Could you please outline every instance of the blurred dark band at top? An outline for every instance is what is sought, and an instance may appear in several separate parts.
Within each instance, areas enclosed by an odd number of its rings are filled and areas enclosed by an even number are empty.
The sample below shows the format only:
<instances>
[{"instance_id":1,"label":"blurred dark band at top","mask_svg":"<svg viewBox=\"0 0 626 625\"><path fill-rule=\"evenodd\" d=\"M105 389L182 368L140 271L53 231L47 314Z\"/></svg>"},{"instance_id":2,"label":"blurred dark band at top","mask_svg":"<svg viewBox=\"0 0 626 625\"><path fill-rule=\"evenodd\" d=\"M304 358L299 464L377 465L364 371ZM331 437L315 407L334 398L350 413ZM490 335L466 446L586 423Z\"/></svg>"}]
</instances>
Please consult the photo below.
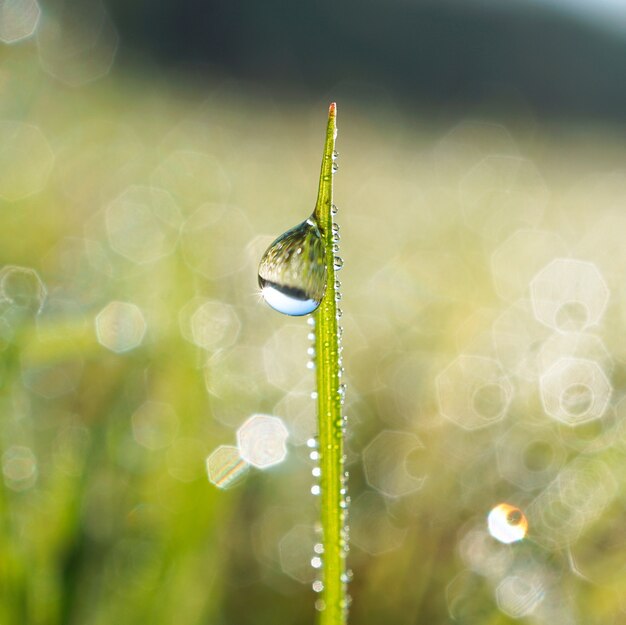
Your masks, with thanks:
<instances>
[{"instance_id":1,"label":"blurred dark band at top","mask_svg":"<svg viewBox=\"0 0 626 625\"><path fill-rule=\"evenodd\" d=\"M132 67L145 62L170 70L210 70L305 96L331 93L335 85L347 82L370 84L408 106L443 107L451 112L493 101L503 110L521 105L540 118L619 121L626 120L626 16L596 15L597 9L606 2L577 2L585 11L566 11L569 0L386 0L320 0L313 2L289 2L277 0L134 0L108 0L108 4L121 35L120 63Z\"/></svg>"}]
</instances>

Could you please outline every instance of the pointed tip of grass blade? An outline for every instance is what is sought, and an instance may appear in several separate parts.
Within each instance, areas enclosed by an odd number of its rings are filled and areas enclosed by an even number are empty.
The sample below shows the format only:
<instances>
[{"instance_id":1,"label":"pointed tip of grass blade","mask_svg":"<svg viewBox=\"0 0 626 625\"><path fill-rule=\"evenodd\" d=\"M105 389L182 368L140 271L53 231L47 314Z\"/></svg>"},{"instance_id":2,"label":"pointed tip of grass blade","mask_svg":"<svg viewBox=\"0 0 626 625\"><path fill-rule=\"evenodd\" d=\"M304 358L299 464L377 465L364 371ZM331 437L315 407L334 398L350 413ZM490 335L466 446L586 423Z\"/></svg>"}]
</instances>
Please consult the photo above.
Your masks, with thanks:
<instances>
[{"instance_id":1,"label":"pointed tip of grass blade","mask_svg":"<svg viewBox=\"0 0 626 625\"><path fill-rule=\"evenodd\" d=\"M329 116L333 117L336 116L336 109L337 107L336 102L331 102L329 106Z\"/></svg>"}]
</instances>

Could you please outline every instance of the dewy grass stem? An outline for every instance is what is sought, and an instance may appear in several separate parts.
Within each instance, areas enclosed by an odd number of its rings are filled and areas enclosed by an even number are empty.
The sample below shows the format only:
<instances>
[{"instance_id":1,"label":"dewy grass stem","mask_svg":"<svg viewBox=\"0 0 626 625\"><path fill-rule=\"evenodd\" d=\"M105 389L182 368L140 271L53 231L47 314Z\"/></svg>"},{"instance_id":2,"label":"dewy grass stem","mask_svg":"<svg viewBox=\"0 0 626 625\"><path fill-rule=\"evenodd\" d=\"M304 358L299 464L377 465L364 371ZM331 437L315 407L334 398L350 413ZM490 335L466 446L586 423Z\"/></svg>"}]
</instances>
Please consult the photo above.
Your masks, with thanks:
<instances>
[{"instance_id":1,"label":"dewy grass stem","mask_svg":"<svg viewBox=\"0 0 626 625\"><path fill-rule=\"evenodd\" d=\"M340 351L340 341L337 311L337 286L334 274L342 262L335 258L335 243L333 239L333 174L335 170L336 106L333 102L330 107L320 178L318 195L314 215L322 235L327 267L327 280L325 294L315 315L315 335L316 375L320 470L321 522L323 537L322 591L319 604L319 625L340 625L347 622L347 605L345 556L347 551L346 504L347 500L344 467L343 430Z\"/></svg>"}]
</instances>

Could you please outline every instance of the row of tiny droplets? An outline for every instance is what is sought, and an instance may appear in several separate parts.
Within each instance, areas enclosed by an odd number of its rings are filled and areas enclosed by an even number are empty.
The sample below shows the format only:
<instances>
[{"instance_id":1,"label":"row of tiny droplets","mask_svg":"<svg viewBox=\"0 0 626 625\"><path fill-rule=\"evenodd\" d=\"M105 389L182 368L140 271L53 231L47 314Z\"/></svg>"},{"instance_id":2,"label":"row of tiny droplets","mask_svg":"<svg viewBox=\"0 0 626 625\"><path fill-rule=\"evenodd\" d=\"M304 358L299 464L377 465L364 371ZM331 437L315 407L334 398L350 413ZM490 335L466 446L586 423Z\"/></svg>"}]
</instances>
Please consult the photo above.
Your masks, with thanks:
<instances>
[{"instance_id":1,"label":"row of tiny droplets","mask_svg":"<svg viewBox=\"0 0 626 625\"><path fill-rule=\"evenodd\" d=\"M344 470L342 476L342 481L340 493L342 497L340 504L343 514L343 521L344 525L341 536L342 546L342 558L346 558L349 551L349 534L348 511L350 500L347 490L349 472ZM321 476L321 468L318 463L320 456L318 450L319 444L317 438L312 438L307 441L307 446L311 449L309 458L316 463L312 470L314 482L310 492L315 496L319 496L321 491L319 480ZM333 254L334 252L333 265L335 272L340 270L343 266L343 260L339 255L339 225L333 221L332 228ZM308 352L310 359L308 365L310 369L315 369L315 320L312 316L307 320L310 327L308 338L311 342ZM344 373L342 352L343 348L341 339L343 332L343 327L338 323L342 315L342 310L337 305L336 312L337 318L339 378ZM318 541L314 546L314 553L311 559L311 565L317 571L321 570L323 563L323 542ZM341 382L338 389L341 405L345 404L346 384ZM347 415L343 415L338 430L345 439L347 423ZM346 568L341 580L345 587L352 579L352 571ZM340 281L335 279L334 293L337 304L341 299ZM312 585L314 592L321 593L323 589L322 579L316 578ZM335 151L332 156L333 162L332 173L336 173L339 165L335 162L339 154ZM323 611L325 607L323 599L318 599L315 603L316 610ZM346 602L342 607L347 613L351 600L351 596L345 591ZM331 207L331 212L333 219L339 210L334 203ZM317 535L321 537L322 529L321 524L317 524L315 529ZM317 400L317 392L313 391L311 396L313 400ZM342 467L345 466L346 454L342 458Z\"/></svg>"}]
</instances>

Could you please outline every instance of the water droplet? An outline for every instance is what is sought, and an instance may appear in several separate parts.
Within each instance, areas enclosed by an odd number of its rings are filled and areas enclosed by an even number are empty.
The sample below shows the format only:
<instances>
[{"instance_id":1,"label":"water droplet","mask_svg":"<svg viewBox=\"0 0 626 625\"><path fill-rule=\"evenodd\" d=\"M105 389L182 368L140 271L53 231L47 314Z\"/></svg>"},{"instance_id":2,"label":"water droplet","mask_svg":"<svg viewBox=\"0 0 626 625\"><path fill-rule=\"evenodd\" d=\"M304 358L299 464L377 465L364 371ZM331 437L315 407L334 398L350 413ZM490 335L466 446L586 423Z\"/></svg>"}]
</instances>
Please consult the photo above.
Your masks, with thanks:
<instances>
[{"instance_id":1,"label":"water droplet","mask_svg":"<svg viewBox=\"0 0 626 625\"><path fill-rule=\"evenodd\" d=\"M332 159L333 161L337 159L339 155L337 151L333 151L332 155Z\"/></svg>"},{"instance_id":2,"label":"water droplet","mask_svg":"<svg viewBox=\"0 0 626 625\"><path fill-rule=\"evenodd\" d=\"M348 569L341 575L341 581L345 583L347 583L351 582L353 578L353 574L352 570Z\"/></svg>"},{"instance_id":3,"label":"water droplet","mask_svg":"<svg viewBox=\"0 0 626 625\"><path fill-rule=\"evenodd\" d=\"M322 554L324 551L324 547L322 543L316 543L314 546L314 552L317 554Z\"/></svg>"},{"instance_id":4,"label":"water droplet","mask_svg":"<svg viewBox=\"0 0 626 625\"><path fill-rule=\"evenodd\" d=\"M333 223L331 228L332 230L333 235L338 235L339 233L340 228L339 224L335 223Z\"/></svg>"},{"instance_id":5,"label":"water droplet","mask_svg":"<svg viewBox=\"0 0 626 625\"><path fill-rule=\"evenodd\" d=\"M338 319L342 317L343 313L343 311L339 308L337 308L336 311L336 318ZM341 364L341 359L338 360L339 364Z\"/></svg>"},{"instance_id":6,"label":"water droplet","mask_svg":"<svg viewBox=\"0 0 626 625\"><path fill-rule=\"evenodd\" d=\"M322 564L322 559L318 556L314 556L311 560L311 566L316 569L317 569L321 568Z\"/></svg>"},{"instance_id":7,"label":"water droplet","mask_svg":"<svg viewBox=\"0 0 626 625\"><path fill-rule=\"evenodd\" d=\"M337 291L335 293L335 301L340 301L342 298L341 292Z\"/></svg>"},{"instance_id":8,"label":"water droplet","mask_svg":"<svg viewBox=\"0 0 626 625\"><path fill-rule=\"evenodd\" d=\"M321 580L317 580L313 582L312 587L313 591L317 593L322 592L324 588L324 586Z\"/></svg>"},{"instance_id":9,"label":"water droplet","mask_svg":"<svg viewBox=\"0 0 626 625\"><path fill-rule=\"evenodd\" d=\"M307 320L307 324L312 327L315 327L315 318L313 317L309 317Z\"/></svg>"},{"instance_id":10,"label":"water droplet","mask_svg":"<svg viewBox=\"0 0 626 625\"><path fill-rule=\"evenodd\" d=\"M306 442L307 447L312 448L316 448L317 446L317 442L315 438L308 438Z\"/></svg>"},{"instance_id":11,"label":"water droplet","mask_svg":"<svg viewBox=\"0 0 626 625\"><path fill-rule=\"evenodd\" d=\"M307 354L312 357L315 356L315 349L314 347L310 347L308 348L307 349Z\"/></svg>"},{"instance_id":12,"label":"water droplet","mask_svg":"<svg viewBox=\"0 0 626 625\"><path fill-rule=\"evenodd\" d=\"M318 397L318 393L316 391L312 391L311 394L311 399L316 400Z\"/></svg>"},{"instance_id":13,"label":"water droplet","mask_svg":"<svg viewBox=\"0 0 626 625\"><path fill-rule=\"evenodd\" d=\"M264 299L271 307L279 312L293 316L301 316L311 313L317 309L324 295L326 284L326 268L324 247L320 231L313 216L283 234L274 241L263 255L259 266L258 281Z\"/></svg>"},{"instance_id":14,"label":"water droplet","mask_svg":"<svg viewBox=\"0 0 626 625\"><path fill-rule=\"evenodd\" d=\"M337 205L333 204L331 206L331 213L332 215L336 215L338 213L338 209Z\"/></svg>"},{"instance_id":15,"label":"water droplet","mask_svg":"<svg viewBox=\"0 0 626 625\"><path fill-rule=\"evenodd\" d=\"M335 271L336 271L340 270L343 266L343 260L340 256L335 256L333 262Z\"/></svg>"},{"instance_id":16,"label":"water droplet","mask_svg":"<svg viewBox=\"0 0 626 625\"><path fill-rule=\"evenodd\" d=\"M315 368L315 364L314 361L310 360L307 363L307 369L312 370Z\"/></svg>"},{"instance_id":17,"label":"water droplet","mask_svg":"<svg viewBox=\"0 0 626 625\"><path fill-rule=\"evenodd\" d=\"M311 341L315 341L315 334L313 332L309 332L307 336L307 339Z\"/></svg>"},{"instance_id":18,"label":"water droplet","mask_svg":"<svg viewBox=\"0 0 626 625\"><path fill-rule=\"evenodd\" d=\"M337 172L339 167L338 168L338 164L335 162L333 162L332 167L332 172L333 174Z\"/></svg>"},{"instance_id":19,"label":"water droplet","mask_svg":"<svg viewBox=\"0 0 626 625\"><path fill-rule=\"evenodd\" d=\"M312 475L315 477L320 477L321 475L321 468L319 467L314 467L312 470Z\"/></svg>"},{"instance_id":20,"label":"water droplet","mask_svg":"<svg viewBox=\"0 0 626 625\"><path fill-rule=\"evenodd\" d=\"M314 605L316 610L320 612L324 611L326 607L326 606L325 602L321 599L319 599L315 601ZM318 592L320 591L315 591Z\"/></svg>"},{"instance_id":21,"label":"water droplet","mask_svg":"<svg viewBox=\"0 0 626 625\"><path fill-rule=\"evenodd\" d=\"M319 485L313 485L311 488L311 494L315 496L319 496L321 492L321 489Z\"/></svg>"}]
</instances>

